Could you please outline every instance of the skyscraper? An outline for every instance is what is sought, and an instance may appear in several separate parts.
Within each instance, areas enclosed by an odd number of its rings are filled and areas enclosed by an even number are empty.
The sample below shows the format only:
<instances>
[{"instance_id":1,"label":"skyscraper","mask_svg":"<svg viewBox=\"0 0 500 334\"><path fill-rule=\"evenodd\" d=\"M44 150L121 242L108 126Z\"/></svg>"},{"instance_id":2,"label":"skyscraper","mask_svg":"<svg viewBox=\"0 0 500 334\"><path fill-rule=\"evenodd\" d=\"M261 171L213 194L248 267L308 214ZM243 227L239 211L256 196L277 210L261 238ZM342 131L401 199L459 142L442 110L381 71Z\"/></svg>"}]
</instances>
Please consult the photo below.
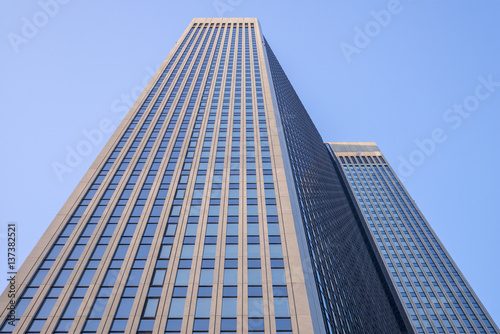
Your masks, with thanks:
<instances>
[{"instance_id":1,"label":"skyscraper","mask_svg":"<svg viewBox=\"0 0 500 334\"><path fill-rule=\"evenodd\" d=\"M257 19L194 19L16 275L16 296L11 298L7 290L1 296L2 318L0 333L272 333L353 333L474 332L495 333L495 326L453 265L433 236L400 224L426 226L418 212L395 221L386 215L379 219L386 233L404 234L408 245L388 241L397 252L376 243L390 235L378 235L369 228L379 223L363 212L364 197L357 199L356 184L351 184L337 145L326 146L262 34ZM450 284L419 278L431 268L445 275L432 277L447 279L446 273L459 277ZM411 234L414 242L433 243L415 253L406 232ZM384 199L378 202L383 215L390 202ZM440 254L441 262L434 261L432 249ZM420 255L427 266L418 266ZM10 301L17 303L12 313ZM446 271L435 266L448 266Z\"/></svg>"},{"instance_id":2,"label":"skyscraper","mask_svg":"<svg viewBox=\"0 0 500 334\"><path fill-rule=\"evenodd\" d=\"M327 143L328 146L346 186L346 191L355 203L357 213L362 219L371 243L381 264L389 275L388 280L401 301L407 316L411 318L414 328L420 333L498 333L498 329L422 214L384 157L375 143Z\"/></svg>"}]
</instances>

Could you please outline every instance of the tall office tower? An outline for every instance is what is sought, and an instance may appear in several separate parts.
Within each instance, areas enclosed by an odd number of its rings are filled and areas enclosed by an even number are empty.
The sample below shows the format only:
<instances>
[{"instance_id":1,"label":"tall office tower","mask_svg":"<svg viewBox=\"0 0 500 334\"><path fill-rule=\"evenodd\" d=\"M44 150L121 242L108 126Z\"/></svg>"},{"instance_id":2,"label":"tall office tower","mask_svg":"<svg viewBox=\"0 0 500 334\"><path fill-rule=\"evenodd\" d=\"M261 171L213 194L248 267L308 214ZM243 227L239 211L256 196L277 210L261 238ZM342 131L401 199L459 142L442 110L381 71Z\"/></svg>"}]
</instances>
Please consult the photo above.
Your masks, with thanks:
<instances>
[{"instance_id":1,"label":"tall office tower","mask_svg":"<svg viewBox=\"0 0 500 334\"><path fill-rule=\"evenodd\" d=\"M256 19L194 19L18 272L15 298L10 298L7 290L1 295L2 315L0 333L403 333L416 331L384 265L379 265L382 258L372 244L364 218L349 195L345 181L265 39ZM479 314L476 320L486 324Z\"/></svg>"},{"instance_id":2,"label":"tall office tower","mask_svg":"<svg viewBox=\"0 0 500 334\"><path fill-rule=\"evenodd\" d=\"M451 258L384 157L375 143L327 143L350 196L356 204L358 214L362 217L364 225L379 259L389 275L388 279L402 305L407 316L411 319L414 329L418 333L499 333L500 331Z\"/></svg>"}]
</instances>

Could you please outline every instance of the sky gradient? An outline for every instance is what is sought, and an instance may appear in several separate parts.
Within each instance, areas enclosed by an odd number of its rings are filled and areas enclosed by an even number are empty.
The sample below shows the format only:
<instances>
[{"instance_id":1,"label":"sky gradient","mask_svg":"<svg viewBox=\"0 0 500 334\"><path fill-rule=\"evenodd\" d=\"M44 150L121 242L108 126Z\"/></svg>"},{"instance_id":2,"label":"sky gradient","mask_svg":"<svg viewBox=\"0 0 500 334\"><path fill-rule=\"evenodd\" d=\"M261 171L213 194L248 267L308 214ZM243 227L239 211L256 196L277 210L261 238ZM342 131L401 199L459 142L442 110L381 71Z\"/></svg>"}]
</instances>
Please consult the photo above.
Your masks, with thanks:
<instances>
[{"instance_id":1,"label":"sky gradient","mask_svg":"<svg viewBox=\"0 0 500 334\"><path fill-rule=\"evenodd\" d=\"M258 17L266 38L325 141L373 141L377 143L497 324L500 320L500 264L500 227L497 208L500 201L496 128L500 123L500 46L498 42L500 2L496 1L372 1L368 2L316 0L312 1L277 1L225 0L88 2L73 0L28 0L21 2L2 2L0 9L1 98L0 151L2 157L0 185L0 247L5 251L7 224L14 221L18 226L18 261L24 260L71 193L111 135L106 123L115 127L194 17ZM100 131L87 151L81 151L88 134ZM0 259L0 278L7 272L5 256ZM68 156L79 150L86 154L66 162ZM60 165L68 167L61 172Z\"/></svg>"}]
</instances>

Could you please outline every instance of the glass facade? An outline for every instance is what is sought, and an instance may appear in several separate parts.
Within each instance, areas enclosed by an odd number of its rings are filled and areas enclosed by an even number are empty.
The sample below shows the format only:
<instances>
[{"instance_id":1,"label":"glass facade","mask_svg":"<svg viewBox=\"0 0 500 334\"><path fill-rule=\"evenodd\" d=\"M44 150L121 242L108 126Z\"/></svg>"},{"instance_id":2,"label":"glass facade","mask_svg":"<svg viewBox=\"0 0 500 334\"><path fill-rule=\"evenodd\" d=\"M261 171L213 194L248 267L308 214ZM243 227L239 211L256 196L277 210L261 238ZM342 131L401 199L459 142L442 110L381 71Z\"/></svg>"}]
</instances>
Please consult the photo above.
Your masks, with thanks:
<instances>
[{"instance_id":1,"label":"glass facade","mask_svg":"<svg viewBox=\"0 0 500 334\"><path fill-rule=\"evenodd\" d=\"M371 238L386 270L408 317L416 333L499 333L497 328L457 268L431 228L377 147L374 143L330 143L328 147L340 169L347 186L351 189L353 197L367 227Z\"/></svg>"},{"instance_id":2,"label":"glass facade","mask_svg":"<svg viewBox=\"0 0 500 334\"><path fill-rule=\"evenodd\" d=\"M406 331L404 324L393 305L392 297L384 289L383 277L379 275L363 237L360 221L350 206L328 152L323 141L273 53L266 41L266 49L279 112L281 119L299 206L305 235L326 329L328 333L397 333Z\"/></svg>"},{"instance_id":3,"label":"glass facade","mask_svg":"<svg viewBox=\"0 0 500 334\"><path fill-rule=\"evenodd\" d=\"M271 152L269 136L270 128L268 114L273 110L266 108L261 74L263 70L261 38L257 21L253 19L224 20L220 19L195 19L136 103L106 147L90 181L81 183L84 195L70 203L71 209L57 225L40 255L34 253L34 264L24 278L14 320L3 317L0 333L104 333L145 333L216 332L235 333L242 330L257 333L272 332L289 333L299 328L294 304L288 300L294 295L286 247L282 244L284 230L276 174L273 164L276 152Z\"/></svg>"},{"instance_id":4,"label":"glass facade","mask_svg":"<svg viewBox=\"0 0 500 334\"><path fill-rule=\"evenodd\" d=\"M358 180L361 166L341 172L314 126L260 30L257 19L206 19L193 20L19 271L16 278L18 295L12 302L5 291L0 298L1 306L16 303L14 315L4 306L0 324L0 333L117 333L360 333L463 332L494 333L494 325L446 255L434 238L388 169L366 169L366 183L385 182L375 195L403 206L397 210L413 210L411 215L400 215L395 223L381 216L372 222L353 200L346 179ZM400 246L421 247L406 259L393 250ZM397 245L391 239L409 233L421 236ZM380 202L382 214L396 210L387 202ZM426 286L419 273L434 273ZM388 238L392 248L374 247ZM427 266L416 266L421 259L430 259ZM408 218L414 225L402 229Z\"/></svg>"}]
</instances>

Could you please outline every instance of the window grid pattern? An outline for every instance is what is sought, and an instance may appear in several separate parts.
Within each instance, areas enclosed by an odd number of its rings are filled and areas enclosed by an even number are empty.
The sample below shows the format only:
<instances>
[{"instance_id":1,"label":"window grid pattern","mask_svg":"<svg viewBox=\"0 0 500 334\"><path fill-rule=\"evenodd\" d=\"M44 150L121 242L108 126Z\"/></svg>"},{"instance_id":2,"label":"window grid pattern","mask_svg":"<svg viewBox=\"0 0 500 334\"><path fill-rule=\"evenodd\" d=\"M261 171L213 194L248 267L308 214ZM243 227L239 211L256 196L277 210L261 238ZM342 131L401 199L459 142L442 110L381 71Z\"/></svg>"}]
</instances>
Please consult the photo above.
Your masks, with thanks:
<instances>
[{"instance_id":1,"label":"window grid pattern","mask_svg":"<svg viewBox=\"0 0 500 334\"><path fill-rule=\"evenodd\" d=\"M268 42L264 41L266 49L278 107L300 207L304 229L315 278L326 330L330 333L395 333L403 331L403 325L390 301L390 296L384 289L384 278L378 273L358 219L350 204L335 170L328 152L319 134L273 53Z\"/></svg>"},{"instance_id":2,"label":"window grid pattern","mask_svg":"<svg viewBox=\"0 0 500 334\"><path fill-rule=\"evenodd\" d=\"M391 169L380 156L345 156L341 161L343 170L376 243L378 252L384 257L385 265L397 287L399 295L415 328L417 333L498 333L493 324L477 301L464 279L458 272L433 232Z\"/></svg>"},{"instance_id":3,"label":"window grid pattern","mask_svg":"<svg viewBox=\"0 0 500 334\"><path fill-rule=\"evenodd\" d=\"M153 106L153 99L170 69L176 60L180 63L185 54L179 60L178 56L194 29L190 29L185 38L159 78L144 102L132 119L126 130L108 158L83 198L66 224L61 233L50 250L34 276L19 299L19 305L16 309L16 324L41 284L69 238L78 226L84 225L83 231L76 241L74 246L69 255L70 260L65 263L56 281L63 278L68 279L68 274L73 268L88 241L111 197L122 177L139 145L157 110L161 101L156 102ZM151 110L143 122L128 150L107 187L105 193L92 214L88 217L86 225L82 220L88 207L113 165L118 163L117 158L131 136L148 108ZM38 333L40 329L40 324L47 322L36 315L33 321L40 320L35 325L30 324L29 333ZM10 333L13 328L4 321L1 332L5 329ZM117 207L112 217L119 217L123 205ZM45 314L48 307L53 307L54 303L43 305ZM56 290L51 289L50 294L52 299ZM173 78L176 71L172 71L169 83ZM131 190L123 192L129 194ZM169 88L168 84L164 86Z\"/></svg>"},{"instance_id":4,"label":"window grid pattern","mask_svg":"<svg viewBox=\"0 0 500 334\"><path fill-rule=\"evenodd\" d=\"M62 222L48 252L43 255L18 304L18 326L14 328L1 324L0 333L139 333L234 333L247 330L253 333L292 333L298 322L294 308L292 283L280 207L285 200L277 200L278 184L269 138L271 132L269 111L265 108L261 74L265 69L260 62L262 51L256 20L215 20L201 23L193 23L155 78L148 91L122 124L116 138L106 146L107 154L66 220Z\"/></svg>"},{"instance_id":5,"label":"window grid pattern","mask_svg":"<svg viewBox=\"0 0 500 334\"><path fill-rule=\"evenodd\" d=\"M209 326L211 296L210 287L214 278L213 259L203 260L201 271L196 265L194 250L204 239L202 234L198 235L198 231L202 230L206 221L201 213L208 197L204 192L207 177L208 161L216 115L216 108L211 108L209 113L204 118L205 108L209 103L209 93L217 58L220 48L221 39L226 29L222 28L216 48L211 50L214 54L207 79L204 86L202 101L202 108L199 112L197 121L191 135L191 143L186 151L185 166L178 184L178 192L180 191L188 204L184 210L180 223L182 228L179 232L182 239L180 251L176 256L179 260L176 268L172 271L170 276L173 280L167 288L172 288L169 300L164 301L169 307L166 323L160 324L165 332L172 333L177 333L184 327L191 326L186 320L185 307L196 301L198 318L194 320L195 328L203 330ZM191 284L192 279L200 272L199 283L206 286L203 295L205 299L198 304L196 300L195 284ZM218 216L208 217L208 222L213 223L217 222ZM228 40L227 33L222 49L224 50ZM206 131L203 138L203 129ZM175 218L170 216L169 221ZM217 71L221 71L220 65ZM206 253L206 257L212 257Z\"/></svg>"},{"instance_id":6,"label":"window grid pattern","mask_svg":"<svg viewBox=\"0 0 500 334\"><path fill-rule=\"evenodd\" d=\"M227 206L226 220L219 221L224 225L222 231L225 231L220 236L221 252L225 256L219 260L219 266L224 266L224 273L223 282L226 287L229 283L237 287L240 269L238 271L239 237L238 231L240 224L238 207L240 202L239 197L240 152L238 128L234 128L240 112L236 99L234 103L234 109L231 113L231 100L235 95L233 88L233 76L235 64L234 57L238 32L236 26L227 26L231 37L229 47L224 50L225 74L220 76L220 95L219 106L222 106L218 135L217 152L225 157L224 167L228 166L229 171L222 170L222 176L213 178L212 193L217 195L211 198L208 215L210 219L219 219L225 215L221 208ZM222 300L215 300L222 304L221 310L220 327L220 332L232 332L237 330L237 291L229 295L227 293L222 295ZM220 194L218 201L217 197L219 188ZM216 85L216 91L218 86L219 80ZM218 164L219 168L223 165Z\"/></svg>"},{"instance_id":7,"label":"window grid pattern","mask_svg":"<svg viewBox=\"0 0 500 334\"><path fill-rule=\"evenodd\" d=\"M265 208L265 226L261 226L266 233L261 233L260 243L264 244L269 260L266 271L271 270L271 281L261 287L250 284L250 274L248 291L249 305L253 302L260 307L260 291L268 291L267 302L273 306L269 307L274 310L274 322L270 326L279 333L292 333L292 324L290 314L290 306L288 295L285 264L283 257L279 219L274 186L275 176L273 171L269 143L268 126L264 109L264 102L261 78L261 70L258 58L256 33L253 28L251 32L252 54L253 63L252 72L255 82L255 94L258 113L255 126L255 130L260 148L259 155L261 159L263 187L262 191L264 200L262 204ZM253 317L249 309L249 329L259 333L262 329L259 318ZM253 174L252 168L248 168L247 175ZM246 164L252 166L251 156Z\"/></svg>"},{"instance_id":8,"label":"window grid pattern","mask_svg":"<svg viewBox=\"0 0 500 334\"><path fill-rule=\"evenodd\" d=\"M149 125L159 106L159 102L153 103L154 97L175 61L179 61L178 57L182 49L195 29L190 29L186 36L160 76L143 103L130 122L128 126L117 143L84 196L65 225L62 231L36 272L34 276L24 290L16 308L17 323L36 292L64 247L73 232L78 232L75 227L84 225L83 232L77 239L76 244L69 255L72 260L64 264L63 269L66 276L59 275L57 279L64 277L68 279L68 274L73 268L78 258L77 254L82 252L92 233L88 231L95 228L121 178L144 135L146 129ZM149 108L151 110L143 122L140 131L136 135L127 152L112 178L108 177L110 181L102 198L90 216L85 214L88 208L106 177L114 165L118 164L117 160L122 150L126 145L140 121ZM47 320L39 317L41 306L29 327L29 333L38 333L41 329L39 325ZM5 321L0 328L0 334L4 329L10 333L13 329ZM55 305L55 301L43 305L44 313ZM47 297L56 300L56 290L51 288L49 292L52 297ZM169 81L173 80L174 70Z\"/></svg>"},{"instance_id":9,"label":"window grid pattern","mask_svg":"<svg viewBox=\"0 0 500 334\"><path fill-rule=\"evenodd\" d=\"M162 114L156 120L156 124L141 152L125 188L115 208L114 215L117 210L121 216L127 203L135 200L129 198L141 175L144 171L146 162L150 155L151 149L158 137L159 131L163 124L166 116L169 111L171 104L167 101ZM148 252L158 220L155 216L151 216L146 224L144 230L139 229L135 229L135 233L139 238L141 231L150 235L143 236L137 249L138 253L132 266L126 285L130 290L137 288ZM134 223L138 227L146 201L149 191L158 171L153 164L142 184L140 193L134 204L129 217L129 223ZM99 325L102 314L94 312L99 309L103 312L105 309L108 297L97 297L92 308L88 319L84 326L84 333L95 333ZM125 247L118 249L115 253L115 259L121 257L122 259L133 257L128 246L131 243L133 236L122 238ZM178 89L180 84L186 75L187 65L183 68L169 100L172 101ZM104 278L103 286L97 295L103 296L104 291L112 291L113 284L106 282L107 275L116 271L109 271ZM177 107L173 112L169 123L174 126L180 111ZM200 29L197 41L187 61L188 63L193 56L200 38L203 34L203 30ZM150 124L153 122L147 119L145 123ZM133 303L133 298L130 298L129 302ZM193 41L192 39L188 45L189 47ZM169 137L162 138L168 141ZM61 322L57 327L62 327ZM170 87L164 86L164 90ZM156 108L160 106L158 102Z\"/></svg>"},{"instance_id":10,"label":"window grid pattern","mask_svg":"<svg viewBox=\"0 0 500 334\"><path fill-rule=\"evenodd\" d=\"M157 224L164 209L165 198L167 194L167 187L171 180L173 172L177 166L181 166L183 162L178 159L180 150L186 138L186 131L193 118L194 102L197 98L198 90L195 89L189 98L189 92L191 85L195 79L196 66L200 61L202 55L202 51L213 29L202 28L198 39L193 48L193 51L187 60L183 70L186 77L183 90L179 90L180 94L174 112L179 116L171 124L179 129L175 141L174 141L171 155L166 166L165 174L161 178L164 190L160 187L155 201L154 202L149 215L149 221L146 225L146 231L150 222ZM143 287L141 280L147 273L143 270L146 263L146 258L138 258L138 256L145 257L150 257L150 244L141 242L138 248L135 249L136 255L136 259L132 266L130 273L131 276L127 282L121 299L125 303L130 298L131 310L132 313L141 312L141 305L143 301L144 308L142 315L137 331L147 333L152 331L154 324L154 319L158 306L161 289L155 288L149 290L145 301L137 300L129 296L129 290L133 288L136 292ZM135 325L130 321L127 323L128 316L121 314L118 308L110 331L116 333L121 333ZM170 208L171 216L178 216L182 205L182 197L180 201L176 198ZM167 270L168 262L162 262L162 268ZM132 280L132 273L135 272L136 281ZM200 71L202 77L204 73L204 68ZM193 62L196 51L198 55ZM151 242L154 238L154 233L152 233ZM165 152L157 152L160 154L165 155ZM197 51L201 44L200 51ZM141 263L136 264L137 260ZM190 72L187 68L191 68Z\"/></svg>"}]
</instances>

